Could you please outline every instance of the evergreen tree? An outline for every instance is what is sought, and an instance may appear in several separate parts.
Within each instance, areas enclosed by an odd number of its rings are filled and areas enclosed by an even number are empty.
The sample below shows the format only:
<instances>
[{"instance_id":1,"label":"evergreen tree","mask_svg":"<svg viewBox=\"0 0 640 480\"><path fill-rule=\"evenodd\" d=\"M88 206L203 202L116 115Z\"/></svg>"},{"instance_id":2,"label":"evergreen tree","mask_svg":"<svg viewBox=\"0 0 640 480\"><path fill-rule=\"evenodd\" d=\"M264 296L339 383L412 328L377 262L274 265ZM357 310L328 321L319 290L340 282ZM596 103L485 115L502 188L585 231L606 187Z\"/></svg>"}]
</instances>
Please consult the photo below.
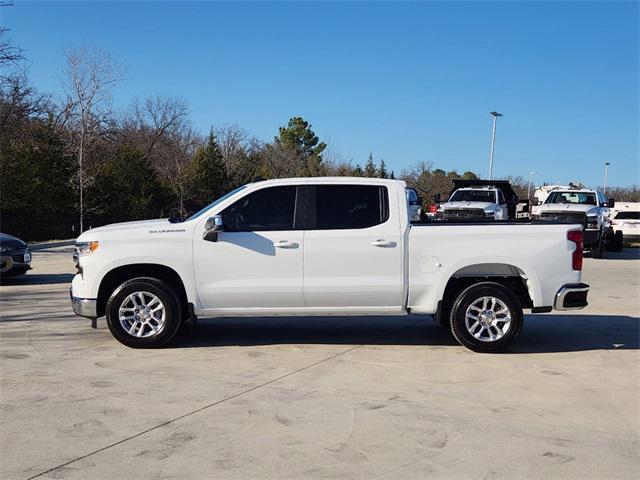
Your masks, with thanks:
<instances>
[{"instance_id":1,"label":"evergreen tree","mask_svg":"<svg viewBox=\"0 0 640 480\"><path fill-rule=\"evenodd\" d=\"M388 178L388 174L386 169L386 165L383 159L381 157L380 162L380 164L378 170L378 176L381 178Z\"/></svg>"},{"instance_id":2,"label":"evergreen tree","mask_svg":"<svg viewBox=\"0 0 640 480\"><path fill-rule=\"evenodd\" d=\"M207 143L196 151L187 170L192 190L191 203L190 208L200 208L210 202L226 193L229 183L223 157L218 143L212 128L209 134Z\"/></svg>"},{"instance_id":3,"label":"evergreen tree","mask_svg":"<svg viewBox=\"0 0 640 480\"><path fill-rule=\"evenodd\" d=\"M395 179L394 171L391 171L389 178L391 179Z\"/></svg>"},{"instance_id":4,"label":"evergreen tree","mask_svg":"<svg viewBox=\"0 0 640 480\"><path fill-rule=\"evenodd\" d=\"M287 127L280 127L279 132L279 136L274 139L275 143L279 144L296 152L299 157L299 171L294 173L306 176L318 176L324 173L322 153L327 146L324 142L320 142L318 137L313 131L310 124L301 117L292 117L289 121Z\"/></svg>"},{"instance_id":5,"label":"evergreen tree","mask_svg":"<svg viewBox=\"0 0 640 480\"><path fill-rule=\"evenodd\" d=\"M373 178L379 177L378 176L378 170L375 165L374 162L372 153L370 153L364 169L364 177Z\"/></svg>"},{"instance_id":6,"label":"evergreen tree","mask_svg":"<svg viewBox=\"0 0 640 480\"><path fill-rule=\"evenodd\" d=\"M169 193L158 177L150 163L140 151L131 145L122 145L113 157L103 165L97 175L94 183L87 191L87 210L94 213L88 215L90 225L91 217L100 217L110 222L115 221L126 221L158 217L162 214L163 207L169 199Z\"/></svg>"},{"instance_id":7,"label":"evergreen tree","mask_svg":"<svg viewBox=\"0 0 640 480\"><path fill-rule=\"evenodd\" d=\"M0 190L2 197L0 213L5 221L5 216L43 219L54 216L66 216L74 213L75 199L71 185L71 179L76 172L74 160L65 151L64 138L49 121L31 120L24 120L25 133L21 136L6 135L0 146Z\"/></svg>"}]
</instances>

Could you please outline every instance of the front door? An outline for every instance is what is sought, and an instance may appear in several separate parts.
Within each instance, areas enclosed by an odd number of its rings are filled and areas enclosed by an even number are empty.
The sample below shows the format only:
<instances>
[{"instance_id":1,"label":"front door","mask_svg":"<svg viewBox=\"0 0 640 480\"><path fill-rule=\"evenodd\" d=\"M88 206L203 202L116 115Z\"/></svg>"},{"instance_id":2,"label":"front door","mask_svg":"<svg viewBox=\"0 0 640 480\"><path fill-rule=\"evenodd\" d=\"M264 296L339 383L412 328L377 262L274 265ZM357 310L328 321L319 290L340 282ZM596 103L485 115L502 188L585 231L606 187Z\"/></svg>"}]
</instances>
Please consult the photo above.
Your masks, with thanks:
<instances>
[{"instance_id":1,"label":"front door","mask_svg":"<svg viewBox=\"0 0 640 480\"><path fill-rule=\"evenodd\" d=\"M295 228L295 215L298 187L289 185L263 188L249 193L230 205L221 213L224 227L216 242L207 241L196 235L194 242L194 259L195 277L199 299L202 306L209 313L266 314L304 307L302 294L303 244L303 231Z\"/></svg>"},{"instance_id":2,"label":"front door","mask_svg":"<svg viewBox=\"0 0 640 480\"><path fill-rule=\"evenodd\" d=\"M359 312L384 312L399 311L403 304L403 239L400 233L399 211L389 211L389 193L386 185L336 184L309 187L304 263L304 304L311 309Z\"/></svg>"}]
</instances>

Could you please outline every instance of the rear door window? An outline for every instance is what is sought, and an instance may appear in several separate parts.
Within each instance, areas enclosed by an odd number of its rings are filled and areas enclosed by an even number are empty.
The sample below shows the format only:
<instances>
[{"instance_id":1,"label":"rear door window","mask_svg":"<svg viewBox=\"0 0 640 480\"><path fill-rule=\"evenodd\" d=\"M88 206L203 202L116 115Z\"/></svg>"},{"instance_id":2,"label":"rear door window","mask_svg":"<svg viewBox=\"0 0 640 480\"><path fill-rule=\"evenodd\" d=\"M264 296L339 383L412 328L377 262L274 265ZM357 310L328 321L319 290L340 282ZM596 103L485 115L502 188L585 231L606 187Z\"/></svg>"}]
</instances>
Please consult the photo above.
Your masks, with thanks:
<instances>
[{"instance_id":1,"label":"rear door window","mask_svg":"<svg viewBox=\"0 0 640 480\"><path fill-rule=\"evenodd\" d=\"M366 185L319 185L311 192L310 199L311 205L309 223L309 228L321 230L338 229L359 229L371 227L386 222L389 216L387 188L382 186Z\"/></svg>"},{"instance_id":2,"label":"rear door window","mask_svg":"<svg viewBox=\"0 0 640 480\"><path fill-rule=\"evenodd\" d=\"M627 212L618 212L615 217L615 219L626 220L640 220L640 212L636 211L631 211Z\"/></svg>"}]
</instances>

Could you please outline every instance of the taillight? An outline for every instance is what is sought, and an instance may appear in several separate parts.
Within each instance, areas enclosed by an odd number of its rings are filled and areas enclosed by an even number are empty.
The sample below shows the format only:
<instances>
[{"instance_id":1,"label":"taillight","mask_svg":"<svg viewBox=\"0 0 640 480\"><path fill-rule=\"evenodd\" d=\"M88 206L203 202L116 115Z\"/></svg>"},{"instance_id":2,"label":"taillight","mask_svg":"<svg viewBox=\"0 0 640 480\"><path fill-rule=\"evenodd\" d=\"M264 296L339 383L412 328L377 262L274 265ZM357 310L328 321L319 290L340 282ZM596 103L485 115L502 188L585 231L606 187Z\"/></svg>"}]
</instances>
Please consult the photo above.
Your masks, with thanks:
<instances>
[{"instance_id":1,"label":"taillight","mask_svg":"<svg viewBox=\"0 0 640 480\"><path fill-rule=\"evenodd\" d=\"M567 232L567 239L572 242L576 243L576 248L572 255L572 266L573 270L580 271L582 270L583 260L583 230L572 230Z\"/></svg>"},{"instance_id":2,"label":"taillight","mask_svg":"<svg viewBox=\"0 0 640 480\"><path fill-rule=\"evenodd\" d=\"M437 211L437 205L435 204L431 204L429 207L429 213L436 213Z\"/></svg>"}]
</instances>

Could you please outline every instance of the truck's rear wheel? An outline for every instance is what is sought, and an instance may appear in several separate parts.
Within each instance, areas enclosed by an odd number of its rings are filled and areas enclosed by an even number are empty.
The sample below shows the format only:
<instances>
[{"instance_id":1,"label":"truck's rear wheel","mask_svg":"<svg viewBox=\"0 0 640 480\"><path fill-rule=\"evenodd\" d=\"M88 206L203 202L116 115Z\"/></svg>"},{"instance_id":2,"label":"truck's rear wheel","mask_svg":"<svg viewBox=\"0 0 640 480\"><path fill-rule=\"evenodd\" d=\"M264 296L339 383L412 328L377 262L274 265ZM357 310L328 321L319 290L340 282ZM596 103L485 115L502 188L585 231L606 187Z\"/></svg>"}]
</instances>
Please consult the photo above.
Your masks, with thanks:
<instances>
[{"instance_id":1,"label":"truck's rear wheel","mask_svg":"<svg viewBox=\"0 0 640 480\"><path fill-rule=\"evenodd\" d=\"M127 280L112 293L107 303L106 310L107 325L115 338L125 345L135 348L148 348L159 347L170 341L176 334L180 326L182 318L178 296L170 285L158 279L143 277Z\"/></svg>"},{"instance_id":2,"label":"truck's rear wheel","mask_svg":"<svg viewBox=\"0 0 640 480\"><path fill-rule=\"evenodd\" d=\"M451 313L451 329L454 336L459 343L475 352L490 353L502 352L509 348L517 338L522 330L523 320L522 307L516 295L507 288L500 284L492 282L483 282L470 286L459 294L453 305Z\"/></svg>"}]
</instances>

